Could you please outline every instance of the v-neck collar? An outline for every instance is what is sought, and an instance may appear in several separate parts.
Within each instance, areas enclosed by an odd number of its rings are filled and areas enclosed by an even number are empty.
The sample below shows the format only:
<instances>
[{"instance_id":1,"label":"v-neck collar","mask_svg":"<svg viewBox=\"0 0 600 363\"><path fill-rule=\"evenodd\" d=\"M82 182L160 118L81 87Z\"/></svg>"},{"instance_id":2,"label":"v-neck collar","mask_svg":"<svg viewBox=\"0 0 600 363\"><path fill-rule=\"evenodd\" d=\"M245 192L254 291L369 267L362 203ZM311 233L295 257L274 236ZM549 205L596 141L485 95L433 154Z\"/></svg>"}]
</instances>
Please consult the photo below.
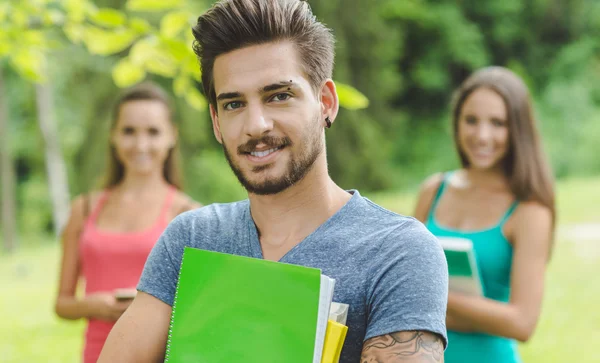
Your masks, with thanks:
<instances>
[{"instance_id":1,"label":"v-neck collar","mask_svg":"<svg viewBox=\"0 0 600 363\"><path fill-rule=\"evenodd\" d=\"M323 243L326 241L318 241L318 236L322 230L326 230L343 219L343 216L357 207L361 198L359 191L351 189L353 190L347 190L352 196L342 207L322 224L320 225L312 232L280 258L277 262L286 262L294 257L298 252L302 250L302 247L309 246L318 242ZM247 241L246 241L251 253L251 257L264 259L262 249L258 235L257 228L251 215L249 200L244 215L246 221L248 233L247 232Z\"/></svg>"}]
</instances>

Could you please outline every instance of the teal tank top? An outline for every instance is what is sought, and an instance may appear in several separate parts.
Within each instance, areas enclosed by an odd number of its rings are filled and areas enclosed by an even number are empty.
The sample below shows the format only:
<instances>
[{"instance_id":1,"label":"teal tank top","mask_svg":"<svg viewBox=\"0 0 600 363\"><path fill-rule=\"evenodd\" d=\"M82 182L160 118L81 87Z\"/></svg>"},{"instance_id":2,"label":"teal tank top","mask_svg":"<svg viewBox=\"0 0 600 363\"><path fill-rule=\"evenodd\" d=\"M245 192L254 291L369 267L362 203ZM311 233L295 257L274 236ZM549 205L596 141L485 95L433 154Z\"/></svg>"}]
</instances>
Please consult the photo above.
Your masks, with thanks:
<instances>
[{"instance_id":1,"label":"teal tank top","mask_svg":"<svg viewBox=\"0 0 600 363\"><path fill-rule=\"evenodd\" d=\"M495 226L485 229L473 231L462 231L445 227L435 221L435 213L437 205L447 186L448 173L439 187L429 212L425 225L433 235L440 237L455 237L466 238L472 241L481 278L485 297L503 302L508 302L510 293L510 276L512 261L512 246L504 235L502 229L505 223L518 205L518 201L514 202ZM464 333L448 330L448 346L445 353L445 363L521 363L515 340L481 333Z\"/></svg>"}]
</instances>

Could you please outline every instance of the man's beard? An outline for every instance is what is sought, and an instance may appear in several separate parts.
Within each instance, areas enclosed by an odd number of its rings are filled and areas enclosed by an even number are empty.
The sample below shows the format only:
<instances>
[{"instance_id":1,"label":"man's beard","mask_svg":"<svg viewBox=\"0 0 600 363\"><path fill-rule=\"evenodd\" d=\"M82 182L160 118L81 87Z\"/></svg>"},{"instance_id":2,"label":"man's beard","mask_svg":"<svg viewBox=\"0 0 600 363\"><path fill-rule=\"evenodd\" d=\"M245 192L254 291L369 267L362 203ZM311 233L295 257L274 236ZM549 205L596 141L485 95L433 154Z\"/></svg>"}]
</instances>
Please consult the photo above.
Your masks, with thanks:
<instances>
[{"instance_id":1,"label":"man's beard","mask_svg":"<svg viewBox=\"0 0 600 363\"><path fill-rule=\"evenodd\" d=\"M246 176L239 166L233 160L229 151L223 142L222 144L225 156L231 168L241 184L250 193L260 195L271 195L280 193L301 180L312 168L315 162L324 149L324 144L321 135L315 130L311 130L309 136L305 136L302 141L306 145L300 151L300 155L296 156L290 152L290 159L284 172L280 177L275 177L258 182L254 182ZM241 157L253 150L259 144L264 144L269 149L283 147L284 149L293 147L291 140L287 137L264 136L258 139L253 139L238 147L236 153ZM273 167L273 165L267 165L255 167L249 172L254 173L258 173Z\"/></svg>"}]
</instances>

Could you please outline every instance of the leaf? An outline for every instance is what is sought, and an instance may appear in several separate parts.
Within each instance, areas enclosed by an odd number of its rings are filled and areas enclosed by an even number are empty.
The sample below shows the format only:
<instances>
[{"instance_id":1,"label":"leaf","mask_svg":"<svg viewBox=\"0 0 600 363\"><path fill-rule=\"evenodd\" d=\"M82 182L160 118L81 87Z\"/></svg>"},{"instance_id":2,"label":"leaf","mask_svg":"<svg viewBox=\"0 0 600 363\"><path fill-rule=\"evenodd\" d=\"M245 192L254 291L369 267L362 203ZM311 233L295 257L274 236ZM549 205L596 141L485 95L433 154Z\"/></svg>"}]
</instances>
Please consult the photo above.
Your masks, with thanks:
<instances>
[{"instance_id":1,"label":"leaf","mask_svg":"<svg viewBox=\"0 0 600 363\"><path fill-rule=\"evenodd\" d=\"M9 5L7 2L5 3L0 4L0 23L4 23L7 17L7 15L9 11Z\"/></svg>"},{"instance_id":2,"label":"leaf","mask_svg":"<svg viewBox=\"0 0 600 363\"><path fill-rule=\"evenodd\" d=\"M194 55L193 57L189 57L185 64L189 65L185 67L187 71L191 74L194 79L199 82L202 82L202 75L200 67L200 65L196 56Z\"/></svg>"},{"instance_id":3,"label":"leaf","mask_svg":"<svg viewBox=\"0 0 600 363\"><path fill-rule=\"evenodd\" d=\"M109 55L117 53L125 49L131 45L138 36L136 33L130 30L106 31L96 27L91 26L85 29L84 41L90 52L94 54L103 55Z\"/></svg>"},{"instance_id":4,"label":"leaf","mask_svg":"<svg viewBox=\"0 0 600 363\"><path fill-rule=\"evenodd\" d=\"M162 36L169 38L174 38L184 28L190 26L189 21L190 17L188 13L182 12L172 12L167 14L161 19L160 28L160 32Z\"/></svg>"},{"instance_id":5,"label":"leaf","mask_svg":"<svg viewBox=\"0 0 600 363\"><path fill-rule=\"evenodd\" d=\"M139 34L144 34L148 33L151 29L152 27L149 23L149 22L144 19L140 18L130 18L129 25L131 29Z\"/></svg>"},{"instance_id":6,"label":"leaf","mask_svg":"<svg viewBox=\"0 0 600 363\"><path fill-rule=\"evenodd\" d=\"M28 13L24 12L23 10L18 8L14 8L11 13L10 18L11 22L19 28L26 28L28 25L29 18Z\"/></svg>"},{"instance_id":7,"label":"leaf","mask_svg":"<svg viewBox=\"0 0 600 363\"><path fill-rule=\"evenodd\" d=\"M130 53L130 57L132 62L137 65L145 65L146 60L154 56L157 51L157 47L158 43L157 38L153 36L150 36L137 41L132 47Z\"/></svg>"},{"instance_id":8,"label":"leaf","mask_svg":"<svg viewBox=\"0 0 600 363\"><path fill-rule=\"evenodd\" d=\"M105 8L100 9L91 16L90 15L90 20L98 25L105 26L103 27L113 28L121 26L126 23L126 18L125 14L115 9Z\"/></svg>"},{"instance_id":9,"label":"leaf","mask_svg":"<svg viewBox=\"0 0 600 363\"><path fill-rule=\"evenodd\" d=\"M39 48L43 48L47 45L47 41L45 36L43 32L39 30L26 30L21 35L20 43L29 47Z\"/></svg>"},{"instance_id":10,"label":"leaf","mask_svg":"<svg viewBox=\"0 0 600 363\"><path fill-rule=\"evenodd\" d=\"M421 21L427 14L427 5L422 2L417 0L402 0L404 1L391 0L380 5L380 12L382 17L388 19L397 19L405 21Z\"/></svg>"},{"instance_id":11,"label":"leaf","mask_svg":"<svg viewBox=\"0 0 600 363\"><path fill-rule=\"evenodd\" d=\"M84 13L88 16L90 16L94 14L99 11L98 7L92 2L89 0L79 0L82 1L84 4Z\"/></svg>"},{"instance_id":12,"label":"leaf","mask_svg":"<svg viewBox=\"0 0 600 363\"><path fill-rule=\"evenodd\" d=\"M182 61L182 67L185 72L191 74L196 81L201 82L201 72L200 65L198 59L196 55L192 50L192 46L195 39L191 31L184 33L185 42L184 43L190 51L189 55Z\"/></svg>"},{"instance_id":13,"label":"leaf","mask_svg":"<svg viewBox=\"0 0 600 363\"><path fill-rule=\"evenodd\" d=\"M180 63L182 61L191 55L195 56L191 48L185 44L182 40L176 39L172 39L161 37L160 40L160 47L162 51L166 52Z\"/></svg>"},{"instance_id":14,"label":"leaf","mask_svg":"<svg viewBox=\"0 0 600 363\"><path fill-rule=\"evenodd\" d=\"M182 5L184 0L128 0L126 4L126 8L131 11L148 12L157 12L174 9Z\"/></svg>"},{"instance_id":15,"label":"leaf","mask_svg":"<svg viewBox=\"0 0 600 363\"><path fill-rule=\"evenodd\" d=\"M112 73L113 79L116 85L122 88L131 86L144 79L146 74L143 68L136 65L131 62L128 58L121 59L113 68Z\"/></svg>"},{"instance_id":16,"label":"leaf","mask_svg":"<svg viewBox=\"0 0 600 363\"><path fill-rule=\"evenodd\" d=\"M19 49L13 53L10 60L15 70L25 78L34 82L41 82L45 80L44 72L46 65L46 58L43 52L40 51L33 48L24 48Z\"/></svg>"},{"instance_id":17,"label":"leaf","mask_svg":"<svg viewBox=\"0 0 600 363\"><path fill-rule=\"evenodd\" d=\"M79 44L83 39L85 35L85 28L83 25L75 23L69 22L63 28L63 30L68 39L74 44Z\"/></svg>"},{"instance_id":18,"label":"leaf","mask_svg":"<svg viewBox=\"0 0 600 363\"><path fill-rule=\"evenodd\" d=\"M0 57L6 56L7 55L11 53L13 44L6 38L4 33L0 32Z\"/></svg>"},{"instance_id":19,"label":"leaf","mask_svg":"<svg viewBox=\"0 0 600 363\"><path fill-rule=\"evenodd\" d=\"M147 71L166 77L171 78L176 75L179 63L177 61L169 52L164 49L164 45L159 42L159 39L154 36L150 36L136 42L133 46L130 53L131 62L137 66L144 67Z\"/></svg>"},{"instance_id":20,"label":"leaf","mask_svg":"<svg viewBox=\"0 0 600 363\"><path fill-rule=\"evenodd\" d=\"M54 9L48 9L43 15L43 21L45 25L59 25L64 23L65 19L65 13L64 15L61 11Z\"/></svg>"},{"instance_id":21,"label":"leaf","mask_svg":"<svg viewBox=\"0 0 600 363\"><path fill-rule=\"evenodd\" d=\"M148 59L145 64L147 71L160 75L164 77L170 78L174 77L177 72L177 63L171 58L166 55L162 54L159 57Z\"/></svg>"},{"instance_id":22,"label":"leaf","mask_svg":"<svg viewBox=\"0 0 600 363\"><path fill-rule=\"evenodd\" d=\"M197 57L192 51L191 54L185 58L182 62L182 68L183 72L187 73L193 76L193 78L199 82L201 82L201 71L199 62Z\"/></svg>"},{"instance_id":23,"label":"leaf","mask_svg":"<svg viewBox=\"0 0 600 363\"><path fill-rule=\"evenodd\" d=\"M196 39L195 38L191 30L184 33L184 42L185 42L187 46L192 47L192 46Z\"/></svg>"},{"instance_id":24,"label":"leaf","mask_svg":"<svg viewBox=\"0 0 600 363\"><path fill-rule=\"evenodd\" d=\"M175 95L179 96L183 96L188 90L191 86L190 78L184 75L180 75L174 80L173 84L173 88Z\"/></svg>"},{"instance_id":25,"label":"leaf","mask_svg":"<svg viewBox=\"0 0 600 363\"><path fill-rule=\"evenodd\" d=\"M185 98L188 104L193 107L193 108L198 110L202 110L206 109L207 105L207 103L204 97L199 93L197 89L193 88L190 88L185 94Z\"/></svg>"},{"instance_id":26,"label":"leaf","mask_svg":"<svg viewBox=\"0 0 600 363\"><path fill-rule=\"evenodd\" d=\"M345 108L350 110L354 110L366 108L369 104L369 100L361 93L356 89L349 85L340 83L336 83L336 87L340 105Z\"/></svg>"},{"instance_id":27,"label":"leaf","mask_svg":"<svg viewBox=\"0 0 600 363\"><path fill-rule=\"evenodd\" d=\"M85 17L86 4L85 1L79 0L65 0L65 9L69 20L75 22L80 23L84 21Z\"/></svg>"}]
</instances>

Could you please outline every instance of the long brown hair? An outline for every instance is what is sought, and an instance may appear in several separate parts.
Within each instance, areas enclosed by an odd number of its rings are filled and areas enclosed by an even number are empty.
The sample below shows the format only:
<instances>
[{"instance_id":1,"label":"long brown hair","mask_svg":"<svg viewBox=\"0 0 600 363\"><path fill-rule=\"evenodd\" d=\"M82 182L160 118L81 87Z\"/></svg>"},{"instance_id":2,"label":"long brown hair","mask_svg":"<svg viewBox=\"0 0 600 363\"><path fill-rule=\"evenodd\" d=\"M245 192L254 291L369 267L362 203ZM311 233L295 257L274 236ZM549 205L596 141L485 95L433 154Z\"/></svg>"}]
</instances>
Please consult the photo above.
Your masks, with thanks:
<instances>
[{"instance_id":1,"label":"long brown hair","mask_svg":"<svg viewBox=\"0 0 600 363\"><path fill-rule=\"evenodd\" d=\"M504 172L509 181L510 189L517 199L523 201L536 201L550 209L552 213L554 226L556 221L554 182L551 171L542 147L533 112L530 95L526 85L516 74L503 67L493 66L478 70L463 82L454 95L452 116L453 120L453 132L455 144L462 166L466 168L469 164L468 160L460 146L458 136L458 124L462 106L469 95L478 88L484 87L492 90L503 98L507 110L509 134L509 149L503 161Z\"/></svg>"},{"instance_id":2,"label":"long brown hair","mask_svg":"<svg viewBox=\"0 0 600 363\"><path fill-rule=\"evenodd\" d=\"M128 102L140 100L148 100L162 102L168 110L169 120L175 128L173 110L170 99L166 92L157 85L151 82L144 82L124 91L117 100L114 106L110 130L113 131L116 127L120 111L122 105ZM163 175L166 181L178 189L182 189L182 179L179 161L178 142L170 149L163 167ZM118 157L114 147L110 144L107 173L103 185L104 188L109 189L117 185L123 180L125 172L125 167Z\"/></svg>"},{"instance_id":3,"label":"long brown hair","mask_svg":"<svg viewBox=\"0 0 600 363\"><path fill-rule=\"evenodd\" d=\"M244 47L276 41L288 40L294 43L298 52L298 57L313 89L317 89L325 79L332 77L334 58L334 37L331 31L314 17L308 2L299 0L280 0L276 1L258 0L221 0L214 4L212 8L199 17L197 24L192 30L195 40L193 48L200 61L204 91L211 105L216 108L216 98L213 81L213 68L215 60L218 56Z\"/></svg>"}]
</instances>

